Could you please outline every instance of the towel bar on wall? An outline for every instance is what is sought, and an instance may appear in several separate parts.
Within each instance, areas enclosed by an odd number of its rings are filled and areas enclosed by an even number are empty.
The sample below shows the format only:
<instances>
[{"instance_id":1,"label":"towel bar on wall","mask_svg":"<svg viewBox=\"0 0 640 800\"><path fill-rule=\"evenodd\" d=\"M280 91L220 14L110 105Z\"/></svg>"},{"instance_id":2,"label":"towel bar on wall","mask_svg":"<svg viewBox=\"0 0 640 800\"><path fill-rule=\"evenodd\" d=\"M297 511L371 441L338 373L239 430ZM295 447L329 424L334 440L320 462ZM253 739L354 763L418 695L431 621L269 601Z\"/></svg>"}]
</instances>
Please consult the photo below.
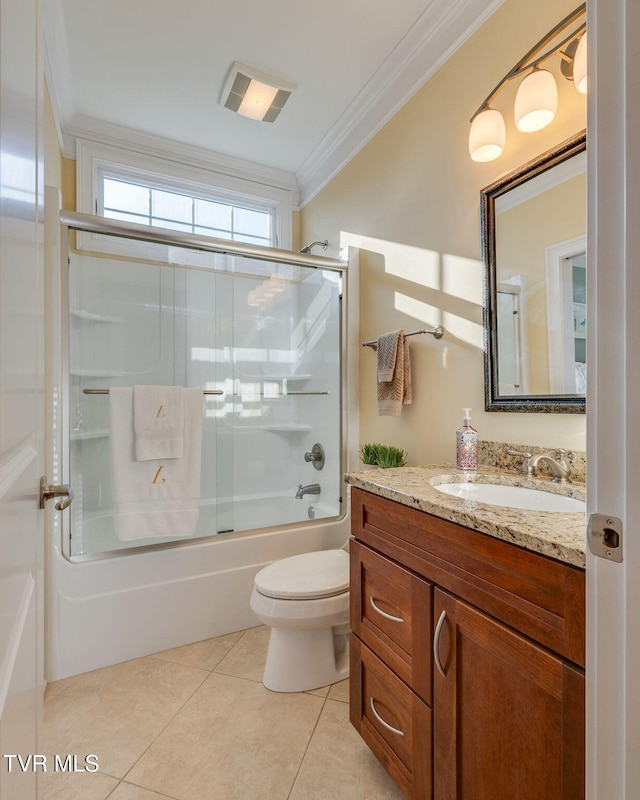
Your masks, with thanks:
<instances>
[{"instance_id":1,"label":"towel bar on wall","mask_svg":"<svg viewBox=\"0 0 640 800\"><path fill-rule=\"evenodd\" d=\"M423 334L429 334L433 335L435 339L439 339L443 337L445 331L444 327L440 325L431 330L425 328L405 333L405 337ZM372 347L373 349L377 349L377 340L370 340L362 343L362 346Z\"/></svg>"}]
</instances>

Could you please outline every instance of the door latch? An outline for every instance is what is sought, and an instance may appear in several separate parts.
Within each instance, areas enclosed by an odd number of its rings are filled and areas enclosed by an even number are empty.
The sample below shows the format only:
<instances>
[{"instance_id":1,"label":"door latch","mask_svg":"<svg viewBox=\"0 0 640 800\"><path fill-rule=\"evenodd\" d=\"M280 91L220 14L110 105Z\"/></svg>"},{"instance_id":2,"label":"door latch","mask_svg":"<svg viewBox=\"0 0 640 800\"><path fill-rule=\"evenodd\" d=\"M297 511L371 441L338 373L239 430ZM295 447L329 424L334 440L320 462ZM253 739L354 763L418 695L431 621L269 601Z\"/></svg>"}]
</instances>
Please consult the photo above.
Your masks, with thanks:
<instances>
[{"instance_id":1,"label":"door latch","mask_svg":"<svg viewBox=\"0 0 640 800\"><path fill-rule=\"evenodd\" d=\"M621 519L612 516L593 513L589 518L587 533L588 542L591 553L606 560L620 563L623 559L622 537L623 531L623 524Z\"/></svg>"}]
</instances>

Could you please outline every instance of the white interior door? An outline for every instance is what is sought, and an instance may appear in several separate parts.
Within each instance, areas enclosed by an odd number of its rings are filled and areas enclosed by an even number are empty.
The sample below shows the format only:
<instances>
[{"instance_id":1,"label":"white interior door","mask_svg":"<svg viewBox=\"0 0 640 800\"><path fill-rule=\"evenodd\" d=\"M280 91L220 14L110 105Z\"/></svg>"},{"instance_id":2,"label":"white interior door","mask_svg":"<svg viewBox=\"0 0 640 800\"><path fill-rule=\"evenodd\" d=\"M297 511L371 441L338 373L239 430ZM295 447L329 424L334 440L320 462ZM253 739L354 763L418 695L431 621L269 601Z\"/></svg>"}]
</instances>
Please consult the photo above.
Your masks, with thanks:
<instances>
[{"instance_id":1,"label":"white interior door","mask_svg":"<svg viewBox=\"0 0 640 800\"><path fill-rule=\"evenodd\" d=\"M621 518L623 527L621 564L589 554L587 564L587 794L588 800L636 800L640 795L640 565L640 425L640 223L640 115L639 90L640 62L640 3L636 0L590 0L588 13L589 43L588 192L589 202L587 285L588 361L588 511Z\"/></svg>"},{"instance_id":2,"label":"white interior door","mask_svg":"<svg viewBox=\"0 0 640 800\"><path fill-rule=\"evenodd\" d=\"M33 769L33 758L26 763L26 756L39 754L38 736L42 702L42 562L44 513L38 509L38 485L41 474L43 429L42 332L41 177L38 51L37 0L1 0L0 9L0 797L4 800L30 800L37 796L38 771ZM16 756L21 755L24 771Z\"/></svg>"}]
</instances>

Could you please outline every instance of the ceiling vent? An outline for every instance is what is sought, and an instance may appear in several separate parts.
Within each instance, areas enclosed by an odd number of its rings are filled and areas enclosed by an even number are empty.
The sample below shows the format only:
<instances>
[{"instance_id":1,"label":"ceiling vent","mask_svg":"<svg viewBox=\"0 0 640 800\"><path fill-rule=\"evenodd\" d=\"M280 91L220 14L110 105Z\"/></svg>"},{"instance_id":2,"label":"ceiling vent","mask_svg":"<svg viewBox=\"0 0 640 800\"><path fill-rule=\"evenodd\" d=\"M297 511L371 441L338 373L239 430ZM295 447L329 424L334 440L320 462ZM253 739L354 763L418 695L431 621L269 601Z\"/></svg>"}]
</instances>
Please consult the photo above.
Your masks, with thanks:
<instances>
[{"instance_id":1,"label":"ceiling vent","mask_svg":"<svg viewBox=\"0 0 640 800\"><path fill-rule=\"evenodd\" d=\"M252 119L268 122L274 122L296 86L238 62L234 62L226 78L220 98L220 102L225 108Z\"/></svg>"}]
</instances>

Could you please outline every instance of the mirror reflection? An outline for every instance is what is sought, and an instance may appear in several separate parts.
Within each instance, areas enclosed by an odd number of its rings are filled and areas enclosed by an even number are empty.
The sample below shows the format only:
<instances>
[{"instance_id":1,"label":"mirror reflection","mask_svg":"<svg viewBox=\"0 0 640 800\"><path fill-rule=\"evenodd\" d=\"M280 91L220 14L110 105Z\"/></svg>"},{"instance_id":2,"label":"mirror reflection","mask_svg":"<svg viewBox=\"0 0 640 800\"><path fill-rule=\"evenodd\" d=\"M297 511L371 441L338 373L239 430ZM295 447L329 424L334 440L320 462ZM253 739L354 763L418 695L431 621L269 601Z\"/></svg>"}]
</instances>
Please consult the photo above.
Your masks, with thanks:
<instances>
[{"instance_id":1,"label":"mirror reflection","mask_svg":"<svg viewBox=\"0 0 640 800\"><path fill-rule=\"evenodd\" d=\"M548 411L584 412L586 383L586 141L581 134L482 191L483 229L487 295L485 299L487 334L485 369L486 410Z\"/></svg>"}]
</instances>

